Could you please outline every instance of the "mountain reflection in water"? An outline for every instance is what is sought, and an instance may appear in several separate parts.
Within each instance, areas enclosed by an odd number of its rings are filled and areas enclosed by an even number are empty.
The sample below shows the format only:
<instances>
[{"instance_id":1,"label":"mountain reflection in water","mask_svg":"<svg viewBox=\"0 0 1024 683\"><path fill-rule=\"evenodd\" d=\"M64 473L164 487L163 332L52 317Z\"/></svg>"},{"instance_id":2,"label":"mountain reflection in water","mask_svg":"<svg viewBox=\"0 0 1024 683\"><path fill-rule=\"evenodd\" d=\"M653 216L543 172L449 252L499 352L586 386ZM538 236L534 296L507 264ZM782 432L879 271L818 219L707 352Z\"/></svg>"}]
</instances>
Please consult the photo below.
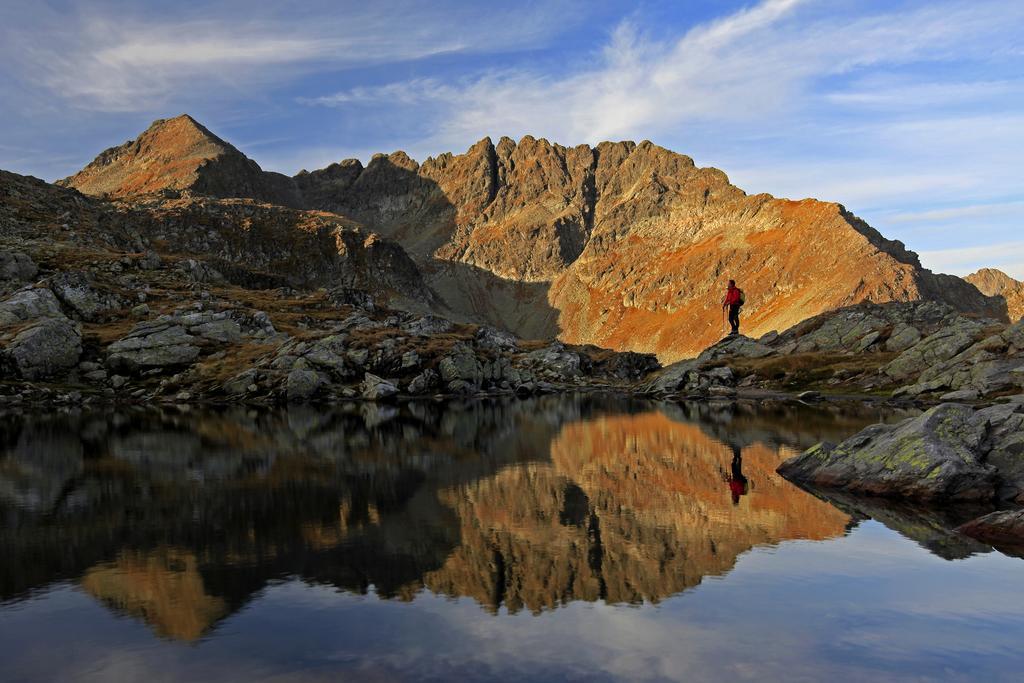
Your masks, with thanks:
<instances>
[{"instance_id":1,"label":"mountain reflection in water","mask_svg":"<svg viewBox=\"0 0 1024 683\"><path fill-rule=\"evenodd\" d=\"M62 581L70 581L114 611L144 620L160 636L188 641L199 639L271 582L288 576L357 593L412 601L423 588L442 595L470 597L490 612L542 611L578 600L617 603L657 602L730 570L751 547L795 539L824 539L839 536L862 515L853 507L831 504L784 481L774 470L784 456L823 438L841 438L880 417L867 410L855 415L832 408L654 404L621 399L548 397L534 400L379 406L351 404L331 410L141 410L116 414L7 415L0 418L0 601L15 602ZM734 455L741 456L742 491L735 486ZM966 546L961 555L986 548Z\"/></svg>"}]
</instances>

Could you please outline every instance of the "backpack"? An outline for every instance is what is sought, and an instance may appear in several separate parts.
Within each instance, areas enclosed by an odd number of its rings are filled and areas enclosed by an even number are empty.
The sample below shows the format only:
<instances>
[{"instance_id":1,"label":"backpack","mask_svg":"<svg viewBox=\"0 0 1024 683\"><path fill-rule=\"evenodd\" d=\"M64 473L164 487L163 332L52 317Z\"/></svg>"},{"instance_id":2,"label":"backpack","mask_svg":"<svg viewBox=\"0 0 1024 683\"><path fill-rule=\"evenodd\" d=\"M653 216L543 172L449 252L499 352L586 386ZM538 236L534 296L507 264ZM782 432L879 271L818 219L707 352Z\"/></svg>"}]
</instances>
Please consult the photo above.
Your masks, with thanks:
<instances>
[{"instance_id":1,"label":"backpack","mask_svg":"<svg viewBox=\"0 0 1024 683\"><path fill-rule=\"evenodd\" d=\"M739 295L738 304L741 308L745 303L745 294L743 290L739 288Z\"/></svg>"}]
</instances>

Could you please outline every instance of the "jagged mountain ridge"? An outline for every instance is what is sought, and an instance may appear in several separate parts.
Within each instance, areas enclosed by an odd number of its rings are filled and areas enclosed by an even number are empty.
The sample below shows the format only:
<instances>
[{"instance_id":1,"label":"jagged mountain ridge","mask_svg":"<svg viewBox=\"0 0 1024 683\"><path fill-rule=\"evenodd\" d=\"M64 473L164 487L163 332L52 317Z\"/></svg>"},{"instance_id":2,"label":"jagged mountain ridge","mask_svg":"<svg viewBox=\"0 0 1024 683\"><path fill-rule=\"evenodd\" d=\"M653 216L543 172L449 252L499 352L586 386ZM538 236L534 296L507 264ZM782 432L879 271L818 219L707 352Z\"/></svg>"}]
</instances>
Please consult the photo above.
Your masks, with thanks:
<instances>
[{"instance_id":1,"label":"jagged mountain ridge","mask_svg":"<svg viewBox=\"0 0 1024 683\"><path fill-rule=\"evenodd\" d=\"M1024 317L1024 282L1015 279L1000 270L993 268L983 268L963 278L974 285L983 293L989 296L1001 296L1006 300L1008 311L1011 321L1016 321Z\"/></svg>"},{"instance_id":2,"label":"jagged mountain ridge","mask_svg":"<svg viewBox=\"0 0 1024 683\"><path fill-rule=\"evenodd\" d=\"M863 301L936 299L968 312L1005 318L1005 308L959 278L933 274L902 243L888 239L837 204L810 199L794 201L742 192L718 169L697 167L691 159L644 141L566 147L528 136L519 141L482 139L462 155L444 154L419 164L402 152L376 156L365 166L353 159L290 178L260 171L253 161L234 181L237 151L185 116L155 123L142 137L152 144L127 143L64 182L83 191L128 198L159 189L160 178L172 180L162 189L275 201L265 188L273 187L279 203L337 213L403 245L452 316L493 323L526 337L558 336L566 341L656 353L665 361L691 356L722 336L720 298L727 278L736 278L747 293L744 331L753 335L786 328L814 314ZM217 149L218 155L196 163L192 175L159 171L160 164L178 168L178 135L189 137L188 149ZM192 138L206 133L212 138L201 144ZM156 145L167 139L166 151Z\"/></svg>"}]
</instances>

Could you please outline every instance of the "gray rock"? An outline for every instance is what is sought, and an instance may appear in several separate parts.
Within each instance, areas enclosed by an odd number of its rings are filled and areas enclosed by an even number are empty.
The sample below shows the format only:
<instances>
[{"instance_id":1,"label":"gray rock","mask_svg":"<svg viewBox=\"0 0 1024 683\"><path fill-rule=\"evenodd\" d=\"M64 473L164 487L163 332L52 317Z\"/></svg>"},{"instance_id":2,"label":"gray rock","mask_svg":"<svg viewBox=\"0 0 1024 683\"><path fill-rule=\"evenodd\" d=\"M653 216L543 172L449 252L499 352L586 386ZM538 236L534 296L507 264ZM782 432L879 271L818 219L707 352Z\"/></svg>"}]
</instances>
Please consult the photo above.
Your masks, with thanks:
<instances>
[{"instance_id":1,"label":"gray rock","mask_svg":"<svg viewBox=\"0 0 1024 683\"><path fill-rule=\"evenodd\" d=\"M998 497L1003 500L1024 503L1024 405L1012 402L982 409L976 412L977 419L985 421L987 428L987 445L989 449L986 458L986 462L997 469L999 476Z\"/></svg>"},{"instance_id":2,"label":"gray rock","mask_svg":"<svg viewBox=\"0 0 1024 683\"><path fill-rule=\"evenodd\" d=\"M177 267L189 280L198 284L222 284L226 283L226 279L217 269L206 263L195 259L186 259L178 263Z\"/></svg>"},{"instance_id":3,"label":"gray rock","mask_svg":"<svg viewBox=\"0 0 1024 683\"><path fill-rule=\"evenodd\" d=\"M516 336L508 332L486 325L482 325L478 330L476 336L476 342L479 347L497 350L515 350L518 346L518 340Z\"/></svg>"},{"instance_id":4,"label":"gray rock","mask_svg":"<svg viewBox=\"0 0 1024 683\"><path fill-rule=\"evenodd\" d=\"M202 322L188 328L189 333L203 338L212 341L224 343L234 343L241 340L241 328L237 322L228 318L221 318Z\"/></svg>"},{"instance_id":5,"label":"gray rock","mask_svg":"<svg viewBox=\"0 0 1024 683\"><path fill-rule=\"evenodd\" d=\"M439 379L438 375L434 370L427 368L411 380L408 386L407 391L411 394L416 395L420 395L432 390L436 387Z\"/></svg>"},{"instance_id":6,"label":"gray rock","mask_svg":"<svg viewBox=\"0 0 1024 683\"><path fill-rule=\"evenodd\" d=\"M124 376L115 374L111 377L110 381L111 385L114 389L118 389L124 386L128 382L128 378Z\"/></svg>"},{"instance_id":7,"label":"gray rock","mask_svg":"<svg viewBox=\"0 0 1024 683\"><path fill-rule=\"evenodd\" d=\"M973 344L983 326L977 321L957 317L950 325L925 338L899 355L882 369L893 380L901 380L917 376L936 365L952 358Z\"/></svg>"},{"instance_id":8,"label":"gray rock","mask_svg":"<svg viewBox=\"0 0 1024 683\"><path fill-rule=\"evenodd\" d=\"M151 368L161 368L188 365L198 357L200 350L194 343L197 339L188 333L183 326L174 324L165 320L158 319L157 321L138 324L126 337L111 344L108 348L107 366L117 371L135 372Z\"/></svg>"},{"instance_id":9,"label":"gray rock","mask_svg":"<svg viewBox=\"0 0 1024 683\"><path fill-rule=\"evenodd\" d=\"M922 338L921 332L916 328L904 322L899 322L894 328L884 346L887 351L899 353L917 344Z\"/></svg>"},{"instance_id":10,"label":"gray rock","mask_svg":"<svg viewBox=\"0 0 1024 683\"><path fill-rule=\"evenodd\" d=\"M957 404L942 404L919 416L894 425L874 425L837 445L823 442L784 462L777 470L786 478L819 486L837 488L857 493L921 500L989 500L996 492L996 469L983 461L981 452L985 431L984 421L976 419L971 408Z\"/></svg>"},{"instance_id":11,"label":"gray rock","mask_svg":"<svg viewBox=\"0 0 1024 683\"><path fill-rule=\"evenodd\" d=\"M83 271L66 271L54 275L50 282L50 288L58 299L81 319L87 321L96 321L111 311L119 308L122 304L118 298L110 294L99 292L93 285L91 276Z\"/></svg>"},{"instance_id":12,"label":"gray rock","mask_svg":"<svg viewBox=\"0 0 1024 683\"><path fill-rule=\"evenodd\" d=\"M0 282L24 282L35 278L38 273L38 268L34 261L27 255L23 253L4 250L0 252Z\"/></svg>"},{"instance_id":13,"label":"gray rock","mask_svg":"<svg viewBox=\"0 0 1024 683\"><path fill-rule=\"evenodd\" d=\"M417 368L420 366L421 360L419 354L415 351L408 351L403 353L401 359L401 369L406 370Z\"/></svg>"},{"instance_id":14,"label":"gray rock","mask_svg":"<svg viewBox=\"0 0 1024 683\"><path fill-rule=\"evenodd\" d=\"M475 355L469 347L460 343L453 348L452 354L442 359L438 366L441 379L445 382L463 381L478 387L482 381L482 367Z\"/></svg>"},{"instance_id":15,"label":"gray rock","mask_svg":"<svg viewBox=\"0 0 1024 683\"><path fill-rule=\"evenodd\" d=\"M450 320L437 316L431 315L427 315L408 322L401 325L401 329L407 333L420 336L431 336L448 332L452 330L454 326Z\"/></svg>"},{"instance_id":16,"label":"gray rock","mask_svg":"<svg viewBox=\"0 0 1024 683\"><path fill-rule=\"evenodd\" d=\"M61 309L59 301L49 289L28 287L19 291L0 303L0 326L6 326L39 318L50 317L65 317Z\"/></svg>"},{"instance_id":17,"label":"gray rock","mask_svg":"<svg viewBox=\"0 0 1024 683\"><path fill-rule=\"evenodd\" d=\"M288 375L286 381L286 397L289 402L296 402L308 400L322 387L323 381L319 373L308 369L293 369Z\"/></svg>"},{"instance_id":18,"label":"gray rock","mask_svg":"<svg viewBox=\"0 0 1024 683\"><path fill-rule=\"evenodd\" d=\"M765 344L742 335L729 336L706 349L697 358L698 363L705 363L728 357L753 358L760 358L773 354L774 350Z\"/></svg>"},{"instance_id":19,"label":"gray rock","mask_svg":"<svg viewBox=\"0 0 1024 683\"><path fill-rule=\"evenodd\" d=\"M149 316L150 312L150 308L146 303L142 303L132 307L131 312L132 317L138 319L144 318Z\"/></svg>"},{"instance_id":20,"label":"gray rock","mask_svg":"<svg viewBox=\"0 0 1024 683\"><path fill-rule=\"evenodd\" d=\"M560 342L554 342L548 346L525 355L527 362L534 367L546 370L561 378L568 378L575 377L581 374L581 358L579 354L570 350Z\"/></svg>"},{"instance_id":21,"label":"gray rock","mask_svg":"<svg viewBox=\"0 0 1024 683\"><path fill-rule=\"evenodd\" d=\"M20 331L8 345L5 354L20 376L25 379L33 380L52 376L71 369L77 365L82 351L81 332L77 323L62 317L43 319Z\"/></svg>"},{"instance_id":22,"label":"gray rock","mask_svg":"<svg viewBox=\"0 0 1024 683\"><path fill-rule=\"evenodd\" d=\"M398 392L397 387L390 382L380 377L366 372L361 389L361 394L364 399L375 401L385 400L395 396Z\"/></svg>"},{"instance_id":23,"label":"gray rock","mask_svg":"<svg viewBox=\"0 0 1024 683\"><path fill-rule=\"evenodd\" d=\"M801 392L797 395L797 399L803 401L816 401L821 400L822 396L820 392L811 390Z\"/></svg>"},{"instance_id":24,"label":"gray rock","mask_svg":"<svg viewBox=\"0 0 1024 683\"><path fill-rule=\"evenodd\" d=\"M939 400L946 402L951 402L972 401L979 398L979 391L972 389L964 389L946 393L941 396Z\"/></svg>"},{"instance_id":25,"label":"gray rock","mask_svg":"<svg viewBox=\"0 0 1024 683\"><path fill-rule=\"evenodd\" d=\"M256 391L259 388L255 385L259 377L259 372L253 367L234 376L223 384L222 388L227 395L237 396Z\"/></svg>"},{"instance_id":26,"label":"gray rock","mask_svg":"<svg viewBox=\"0 0 1024 683\"><path fill-rule=\"evenodd\" d=\"M158 269L162 266L163 262L160 256L155 252L149 249L138 262L139 267L144 270L149 271Z\"/></svg>"}]
</instances>

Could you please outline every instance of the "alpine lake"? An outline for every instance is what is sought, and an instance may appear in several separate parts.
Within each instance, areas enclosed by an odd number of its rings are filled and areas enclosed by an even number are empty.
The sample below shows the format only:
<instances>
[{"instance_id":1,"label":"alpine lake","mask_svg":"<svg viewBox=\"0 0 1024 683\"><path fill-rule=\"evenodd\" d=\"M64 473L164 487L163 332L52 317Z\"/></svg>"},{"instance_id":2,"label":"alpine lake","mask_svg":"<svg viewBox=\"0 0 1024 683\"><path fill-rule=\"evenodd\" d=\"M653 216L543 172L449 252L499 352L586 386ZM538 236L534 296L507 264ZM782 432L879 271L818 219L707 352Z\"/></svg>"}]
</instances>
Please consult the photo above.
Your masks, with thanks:
<instances>
[{"instance_id":1,"label":"alpine lake","mask_svg":"<svg viewBox=\"0 0 1024 683\"><path fill-rule=\"evenodd\" d=\"M584 393L528 399L261 408L178 407L0 413L0 681L19 681L784 681L1021 680L1024 667L1024 560L962 536L952 530L978 509L933 509L801 489L776 474L778 463L823 439L839 441L869 424L910 415L874 405L775 401L678 403Z\"/></svg>"}]
</instances>

